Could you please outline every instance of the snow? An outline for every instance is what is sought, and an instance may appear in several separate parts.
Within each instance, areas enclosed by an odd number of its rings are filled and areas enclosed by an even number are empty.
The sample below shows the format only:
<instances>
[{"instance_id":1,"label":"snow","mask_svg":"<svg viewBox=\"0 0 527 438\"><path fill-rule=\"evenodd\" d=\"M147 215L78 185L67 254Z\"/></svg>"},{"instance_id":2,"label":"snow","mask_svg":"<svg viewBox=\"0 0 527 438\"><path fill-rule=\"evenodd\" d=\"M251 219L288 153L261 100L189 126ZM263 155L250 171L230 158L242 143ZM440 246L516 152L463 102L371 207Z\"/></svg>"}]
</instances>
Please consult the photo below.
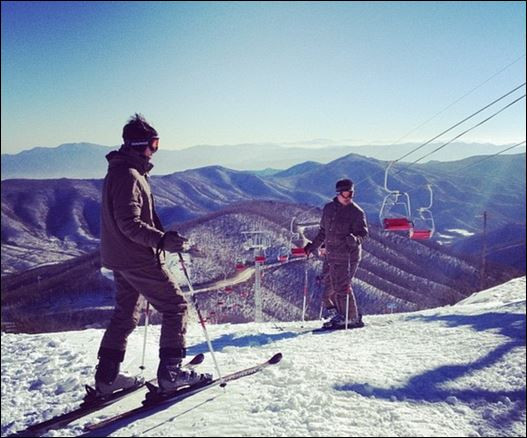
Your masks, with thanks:
<instances>
[{"instance_id":1,"label":"snow","mask_svg":"<svg viewBox=\"0 0 527 438\"><path fill-rule=\"evenodd\" d=\"M474 235L476 233L463 229L447 229L446 231L458 234L465 237L469 237Z\"/></svg>"},{"instance_id":2,"label":"snow","mask_svg":"<svg viewBox=\"0 0 527 438\"><path fill-rule=\"evenodd\" d=\"M221 370L225 374L265 360L278 351L283 353L282 361L260 373L229 384L225 389L213 388L180 403L136 420L126 420L96 436L297 436L525 436L526 417L525 408L526 355L525 340L525 276L471 296L456 305L417 312L364 317L366 327L362 329L314 334L305 330L319 326L320 322L265 323L208 325ZM96 353L104 330L90 329L84 331L38 335L2 334L2 437L77 406L83 395L83 385L93 379ZM140 391L119 404L79 420L62 431L49 431L48 436L75 436L81 434L83 425L138 405L144 394ZM137 371L141 361L143 326L131 334L123 368L131 373ZM154 376L157 366L158 325L148 330L146 377ZM200 326L193 322L188 333L189 355L208 351ZM213 361L208 353L201 371L214 373Z\"/></svg>"}]
</instances>

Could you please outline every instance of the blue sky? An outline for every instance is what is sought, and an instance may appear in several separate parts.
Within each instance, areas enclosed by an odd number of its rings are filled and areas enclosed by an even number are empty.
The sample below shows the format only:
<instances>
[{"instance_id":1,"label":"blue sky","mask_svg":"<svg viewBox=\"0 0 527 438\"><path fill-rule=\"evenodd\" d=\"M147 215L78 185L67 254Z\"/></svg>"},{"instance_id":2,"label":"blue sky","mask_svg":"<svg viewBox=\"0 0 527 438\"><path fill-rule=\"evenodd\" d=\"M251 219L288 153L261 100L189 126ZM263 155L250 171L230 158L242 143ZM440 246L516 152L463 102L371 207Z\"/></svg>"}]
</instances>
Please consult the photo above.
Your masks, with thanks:
<instances>
[{"instance_id":1,"label":"blue sky","mask_svg":"<svg viewBox=\"0 0 527 438\"><path fill-rule=\"evenodd\" d=\"M164 149L178 149L200 144L276 143L289 144L391 144L436 114L442 113L400 141L425 141L525 81L525 2L219 2L2 2L2 137L2 153L13 153L36 146L56 146L63 143L84 141L108 145L119 145L122 126L134 112L140 112L158 129ZM525 140L525 99L462 139L503 144ZM453 102L507 66L510 66L444 112L440 112ZM526 93L523 87L513 97ZM491 109L473 123L492 113Z\"/></svg>"}]
</instances>

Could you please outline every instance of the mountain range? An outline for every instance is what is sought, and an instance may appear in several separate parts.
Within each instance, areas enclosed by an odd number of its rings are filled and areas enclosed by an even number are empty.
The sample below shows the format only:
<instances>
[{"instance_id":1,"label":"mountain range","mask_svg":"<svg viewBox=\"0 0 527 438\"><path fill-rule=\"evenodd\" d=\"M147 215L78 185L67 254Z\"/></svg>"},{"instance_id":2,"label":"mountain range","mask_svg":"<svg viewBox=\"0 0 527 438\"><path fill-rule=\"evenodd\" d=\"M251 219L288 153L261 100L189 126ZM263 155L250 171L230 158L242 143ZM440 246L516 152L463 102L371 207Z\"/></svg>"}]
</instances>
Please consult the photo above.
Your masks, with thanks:
<instances>
[{"instance_id":1,"label":"mountain range","mask_svg":"<svg viewBox=\"0 0 527 438\"><path fill-rule=\"evenodd\" d=\"M158 211L164 224L169 225L183 222L219 210L235 202L271 200L320 207L334 196L334 186L336 179L350 176L355 182L355 200L366 212L370 223L379 225L379 210L385 193L383 189L385 162L351 154L326 164L307 162L267 176L215 166L183 171L164 176L152 176L151 181ZM488 211L488 233L513 226L525 227L525 154L491 157L474 157L454 162L433 162L417 165L397 164L389 178L389 187L409 193L414 212L416 208L427 205L431 199L426 184L433 184L433 212L436 229L435 242L450 246L470 235L482 235L482 212ZM2 182L2 273L14 272L84 254L97 248L99 235L101 179L61 179L44 180L32 179L11 179ZM525 247L525 239L510 237L505 243L520 241L520 250ZM502 262L508 263L506 257L501 257Z\"/></svg>"},{"instance_id":2,"label":"mountain range","mask_svg":"<svg viewBox=\"0 0 527 438\"><path fill-rule=\"evenodd\" d=\"M275 201L250 201L231 205L218 211L179 224L177 230L199 246L206 257L196 259L188 266L200 308L212 322L245 322L254 320L254 255L245 245L244 231L264 231L271 242L265 253L262 282L263 312L265 321L289 321L301 319L304 291L308 290L306 319L319 318L323 291L320 279L322 260L315 256L308 260L291 258L285 263L277 261L281 250L303 244L290 234L292 217L300 223L315 222L322 211L318 208ZM363 255L353 286L362 314L373 314L412 311L456 303L482 286L486 287L500 283L518 275L514 269L495 266L489 262L483 284L479 265L445 252L443 248L419 243L401 235L384 233L375 225L370 225L370 237L365 241ZM4 276L2 280L2 322L10 324L12 330L27 332L58 331L105 326L111 315L114 299L113 283L101 274L98 250L58 263ZM238 264L243 264L246 275L242 281L237 281ZM317 231L317 226L306 230L306 238L312 238ZM154 312L151 320L157 324L161 317ZM188 289L184 279L179 279L184 291Z\"/></svg>"},{"instance_id":3,"label":"mountain range","mask_svg":"<svg viewBox=\"0 0 527 438\"><path fill-rule=\"evenodd\" d=\"M386 193L383 188L386 162L350 153L326 164L312 161L303 162L281 171L267 172L238 171L215 165L151 178L157 209L166 228L175 228L198 244L208 256L192 265L192 281L205 291L198 296L205 310L223 323L250 321L254 316L254 275L249 271L244 281L229 288L214 285L219 281L227 281L235 275L234 260L243 259L250 270L252 255L244 250L244 231L267 231L271 241L263 279L264 315L267 320L291 320L300 318L306 268L310 294L307 316L317 318L321 299L321 289L317 279L321 269L321 260L313 259L306 264L298 260L280 266L277 261L278 250L291 246L291 225L292 221L315 223L320 219L321 207L333 197L335 180L350 176L355 182L355 200L367 213L371 234L364 247L364 258L354 284L361 307L366 314L422 309L456 302L483 286L498 284L525 272L525 154L467 158L461 161L418 164L398 163L389 174L388 187L410 193L413 210L430 202L427 184L433 186L433 205L436 233L432 241L411 241L406 234L381 232L379 221L379 208ZM100 199L102 179L10 179L2 181L2 320L12 322L21 331L51 331L106 324L112 308L114 285L101 275L98 253L100 226ZM488 228L483 236L481 213L488 212ZM484 277L480 255L484 243L487 255ZM308 231L307 238L313 238L314 227Z\"/></svg>"},{"instance_id":4,"label":"mountain range","mask_svg":"<svg viewBox=\"0 0 527 438\"><path fill-rule=\"evenodd\" d=\"M348 146L329 143L323 146L320 142L317 147L307 147L299 145L291 147L273 143L212 146L202 145L179 150L160 149L155 158L157 163L152 175L165 175L184 170L216 165L237 170L264 170L268 168L282 170L307 161L313 161L325 164L350 153L382 160L395 160L416 148L418 144L412 143L389 145ZM106 146L88 143L71 143L53 147L38 147L15 154L1 154L1 179L24 178L103 178L106 170L105 155L119 146ZM495 154L509 146L480 143L465 143L457 142L433 154L434 160L460 160L470 156ZM438 147L439 143L431 143L417 155L410 155L408 159L412 162L423 154ZM519 153L525 150L525 146L512 149L511 153Z\"/></svg>"}]
</instances>

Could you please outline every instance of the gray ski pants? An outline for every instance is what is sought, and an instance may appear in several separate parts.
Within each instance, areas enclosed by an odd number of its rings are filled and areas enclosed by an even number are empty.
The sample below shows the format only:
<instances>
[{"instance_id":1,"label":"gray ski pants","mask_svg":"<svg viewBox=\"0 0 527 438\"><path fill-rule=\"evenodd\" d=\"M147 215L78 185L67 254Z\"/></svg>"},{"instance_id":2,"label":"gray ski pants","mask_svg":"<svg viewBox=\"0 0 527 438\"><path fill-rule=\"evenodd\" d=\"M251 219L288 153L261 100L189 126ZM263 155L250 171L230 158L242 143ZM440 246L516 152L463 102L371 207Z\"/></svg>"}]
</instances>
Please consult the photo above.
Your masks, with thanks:
<instances>
[{"instance_id":1,"label":"gray ski pants","mask_svg":"<svg viewBox=\"0 0 527 438\"><path fill-rule=\"evenodd\" d=\"M113 315L101 342L101 348L125 352L128 337L138 324L141 311L141 301L138 296L143 295L162 316L162 323L160 341L160 348L167 349L184 349L187 320L187 311L188 305L185 298L174 277L164 266L153 266L139 269L114 271L114 276L116 288L116 303Z\"/></svg>"},{"instance_id":2,"label":"gray ski pants","mask_svg":"<svg viewBox=\"0 0 527 438\"><path fill-rule=\"evenodd\" d=\"M347 296L349 296L349 303L348 310L349 320L352 321L358 318L358 310L355 296L351 287L351 283L359 264L359 260L337 261L329 261L326 259L323 266L324 303L326 308L335 308L340 315L345 316L346 310Z\"/></svg>"}]
</instances>

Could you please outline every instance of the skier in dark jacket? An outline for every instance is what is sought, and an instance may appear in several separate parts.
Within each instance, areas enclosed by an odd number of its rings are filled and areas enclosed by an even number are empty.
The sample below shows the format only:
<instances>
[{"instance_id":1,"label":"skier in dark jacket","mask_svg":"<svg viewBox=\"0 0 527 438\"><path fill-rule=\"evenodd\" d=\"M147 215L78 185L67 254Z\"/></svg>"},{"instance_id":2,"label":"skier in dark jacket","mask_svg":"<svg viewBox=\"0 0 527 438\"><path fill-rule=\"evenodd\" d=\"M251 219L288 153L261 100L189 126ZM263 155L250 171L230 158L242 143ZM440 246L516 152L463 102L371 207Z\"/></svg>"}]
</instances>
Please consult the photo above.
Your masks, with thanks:
<instances>
[{"instance_id":1,"label":"skier in dark jacket","mask_svg":"<svg viewBox=\"0 0 527 438\"><path fill-rule=\"evenodd\" d=\"M363 325L351 284L361 258L361 248L363 240L368 236L368 230L365 213L352 199L353 193L353 182L347 178L336 182L337 196L329 203L324 206L319 231L313 242L307 244L304 249L308 255L324 244L325 250L325 261L323 271L323 278L325 290L324 303L331 319L325 323L324 327L337 329L346 327L346 314L348 318L348 328L362 327Z\"/></svg>"},{"instance_id":2,"label":"skier in dark jacket","mask_svg":"<svg viewBox=\"0 0 527 438\"><path fill-rule=\"evenodd\" d=\"M102 189L101 222L101 261L103 266L113 270L116 289L116 304L113 316L105 333L98 352L99 362L95 376L96 389L101 394L107 394L134 384L135 379L119 374L120 364L124 358L128 337L137 325L140 315L140 295L144 296L163 317L160 340L158 382L161 389L167 391L175 389L180 386L192 384L204 377L180 368L181 360L186 356L185 339L187 320L187 303L174 277L165 267L162 258L159 262L155 252L161 239L165 250L173 252L188 250L188 241L174 232L165 232L156 213L147 174L153 167L149 160L159 147L159 138L155 129L147 123L142 116L135 114L123 128L123 144L120 149L107 154L109 165Z\"/></svg>"}]
</instances>

